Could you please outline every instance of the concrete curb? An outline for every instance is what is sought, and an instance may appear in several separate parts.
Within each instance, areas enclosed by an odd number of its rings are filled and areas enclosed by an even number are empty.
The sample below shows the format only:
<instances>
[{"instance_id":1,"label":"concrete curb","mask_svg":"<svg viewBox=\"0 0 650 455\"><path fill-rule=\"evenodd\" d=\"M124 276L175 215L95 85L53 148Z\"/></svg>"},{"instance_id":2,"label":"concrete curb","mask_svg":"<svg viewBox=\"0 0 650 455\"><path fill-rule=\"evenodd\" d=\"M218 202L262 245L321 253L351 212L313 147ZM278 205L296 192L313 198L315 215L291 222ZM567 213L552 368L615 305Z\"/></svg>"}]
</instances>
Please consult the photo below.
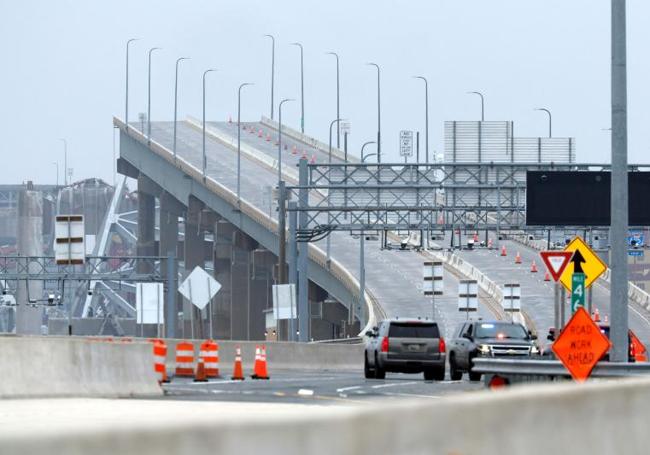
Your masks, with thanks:
<instances>
[{"instance_id":1,"label":"concrete curb","mask_svg":"<svg viewBox=\"0 0 650 455\"><path fill-rule=\"evenodd\" d=\"M144 342L104 341L94 341L90 339L54 337L0 337L0 367L3 377L0 383L0 398L71 397L112 397L157 396L162 395L162 390L158 384L153 367L154 356L151 343Z\"/></svg>"}]
</instances>

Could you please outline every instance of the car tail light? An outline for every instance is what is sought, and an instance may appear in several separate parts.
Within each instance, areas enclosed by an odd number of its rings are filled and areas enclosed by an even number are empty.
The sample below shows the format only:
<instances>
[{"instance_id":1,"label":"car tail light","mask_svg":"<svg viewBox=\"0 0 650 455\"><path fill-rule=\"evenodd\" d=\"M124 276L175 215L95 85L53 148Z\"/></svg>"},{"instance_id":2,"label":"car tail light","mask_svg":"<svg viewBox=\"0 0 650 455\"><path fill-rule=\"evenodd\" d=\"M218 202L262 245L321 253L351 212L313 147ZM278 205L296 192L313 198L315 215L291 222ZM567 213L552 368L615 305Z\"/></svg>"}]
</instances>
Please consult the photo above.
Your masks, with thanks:
<instances>
[{"instance_id":1,"label":"car tail light","mask_svg":"<svg viewBox=\"0 0 650 455\"><path fill-rule=\"evenodd\" d=\"M441 337L439 340L439 352L441 353L445 353L446 351L446 344L444 338Z\"/></svg>"},{"instance_id":2,"label":"car tail light","mask_svg":"<svg viewBox=\"0 0 650 455\"><path fill-rule=\"evenodd\" d=\"M388 352L389 348L389 339L388 337L384 337L382 340L381 348L381 352Z\"/></svg>"}]
</instances>

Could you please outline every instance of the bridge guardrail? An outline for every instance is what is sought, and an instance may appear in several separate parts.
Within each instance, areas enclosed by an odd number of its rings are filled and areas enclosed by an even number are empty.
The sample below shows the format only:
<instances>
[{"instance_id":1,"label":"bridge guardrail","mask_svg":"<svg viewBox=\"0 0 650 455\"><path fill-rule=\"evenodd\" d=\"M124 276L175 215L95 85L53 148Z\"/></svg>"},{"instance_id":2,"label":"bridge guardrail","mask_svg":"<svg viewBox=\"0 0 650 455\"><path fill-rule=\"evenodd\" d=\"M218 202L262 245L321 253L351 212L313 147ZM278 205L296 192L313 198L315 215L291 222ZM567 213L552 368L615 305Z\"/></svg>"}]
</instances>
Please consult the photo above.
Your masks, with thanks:
<instances>
[{"instance_id":1,"label":"bridge guardrail","mask_svg":"<svg viewBox=\"0 0 650 455\"><path fill-rule=\"evenodd\" d=\"M507 378L527 379L531 380L548 381L558 378L569 378L570 374L559 360L512 359L492 358L474 358L472 372L488 375L496 375ZM631 363L623 363L602 361L597 363L592 372L591 377L598 378L614 378L632 376L641 376L650 374L650 363L643 362Z\"/></svg>"},{"instance_id":2,"label":"bridge guardrail","mask_svg":"<svg viewBox=\"0 0 650 455\"><path fill-rule=\"evenodd\" d=\"M278 222L267 214L244 199L238 200L236 193L209 177L204 180L201 172L197 167L180 157L174 158L172 151L153 140L149 140L139 131L131 127L127 128L123 121L114 116L113 123L129 136L146 147L150 148L155 153L190 176L196 181L204 184L212 191L235 207L239 206L240 210L254 221L274 233L278 233ZM358 295L360 286L357 279L335 259L331 260L328 268L327 259L324 251L314 245L309 244L309 256L312 261L325 268L353 295ZM376 324L377 313L380 313L380 307L376 298L371 293L365 292L365 304L368 309L368 321L361 334Z\"/></svg>"}]
</instances>

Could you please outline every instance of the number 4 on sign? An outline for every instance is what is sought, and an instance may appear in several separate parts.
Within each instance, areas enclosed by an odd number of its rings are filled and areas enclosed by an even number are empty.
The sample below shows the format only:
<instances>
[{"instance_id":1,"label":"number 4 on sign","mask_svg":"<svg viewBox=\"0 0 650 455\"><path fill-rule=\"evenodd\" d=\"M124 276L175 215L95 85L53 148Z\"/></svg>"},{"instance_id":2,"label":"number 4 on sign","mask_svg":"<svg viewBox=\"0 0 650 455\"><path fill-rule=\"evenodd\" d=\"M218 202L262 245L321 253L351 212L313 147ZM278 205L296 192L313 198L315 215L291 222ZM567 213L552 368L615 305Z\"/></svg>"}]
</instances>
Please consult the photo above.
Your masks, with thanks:
<instances>
[{"instance_id":1,"label":"number 4 on sign","mask_svg":"<svg viewBox=\"0 0 650 455\"><path fill-rule=\"evenodd\" d=\"M575 313L579 307L585 307L585 273L574 273L572 277L571 309L572 313Z\"/></svg>"}]
</instances>

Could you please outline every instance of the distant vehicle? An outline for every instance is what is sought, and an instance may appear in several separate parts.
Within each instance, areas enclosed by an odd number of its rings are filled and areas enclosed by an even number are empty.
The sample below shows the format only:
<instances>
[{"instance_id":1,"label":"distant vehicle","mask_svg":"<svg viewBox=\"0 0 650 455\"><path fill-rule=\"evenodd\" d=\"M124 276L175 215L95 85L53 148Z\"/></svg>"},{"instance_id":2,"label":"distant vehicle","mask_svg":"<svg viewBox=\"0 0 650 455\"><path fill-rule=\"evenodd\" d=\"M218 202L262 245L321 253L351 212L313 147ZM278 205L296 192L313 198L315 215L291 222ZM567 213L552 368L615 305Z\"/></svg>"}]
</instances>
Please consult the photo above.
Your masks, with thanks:
<instances>
[{"instance_id":1,"label":"distant vehicle","mask_svg":"<svg viewBox=\"0 0 650 455\"><path fill-rule=\"evenodd\" d=\"M538 355L539 351L534 341L536 337L529 332L522 324L498 321L469 321L460 325L456 332L455 338L449 341L448 353L450 368L450 375L452 380L461 380L463 372L468 372L470 381L479 381L482 374L471 372L472 360L477 357L526 358Z\"/></svg>"},{"instance_id":2,"label":"distant vehicle","mask_svg":"<svg viewBox=\"0 0 650 455\"><path fill-rule=\"evenodd\" d=\"M437 323L429 320L411 319L395 319L381 321L378 326L366 332L367 340L364 355L364 374L366 378L384 379L386 372L423 373L425 380L443 380L445 376L445 341L440 335Z\"/></svg>"}]
</instances>

